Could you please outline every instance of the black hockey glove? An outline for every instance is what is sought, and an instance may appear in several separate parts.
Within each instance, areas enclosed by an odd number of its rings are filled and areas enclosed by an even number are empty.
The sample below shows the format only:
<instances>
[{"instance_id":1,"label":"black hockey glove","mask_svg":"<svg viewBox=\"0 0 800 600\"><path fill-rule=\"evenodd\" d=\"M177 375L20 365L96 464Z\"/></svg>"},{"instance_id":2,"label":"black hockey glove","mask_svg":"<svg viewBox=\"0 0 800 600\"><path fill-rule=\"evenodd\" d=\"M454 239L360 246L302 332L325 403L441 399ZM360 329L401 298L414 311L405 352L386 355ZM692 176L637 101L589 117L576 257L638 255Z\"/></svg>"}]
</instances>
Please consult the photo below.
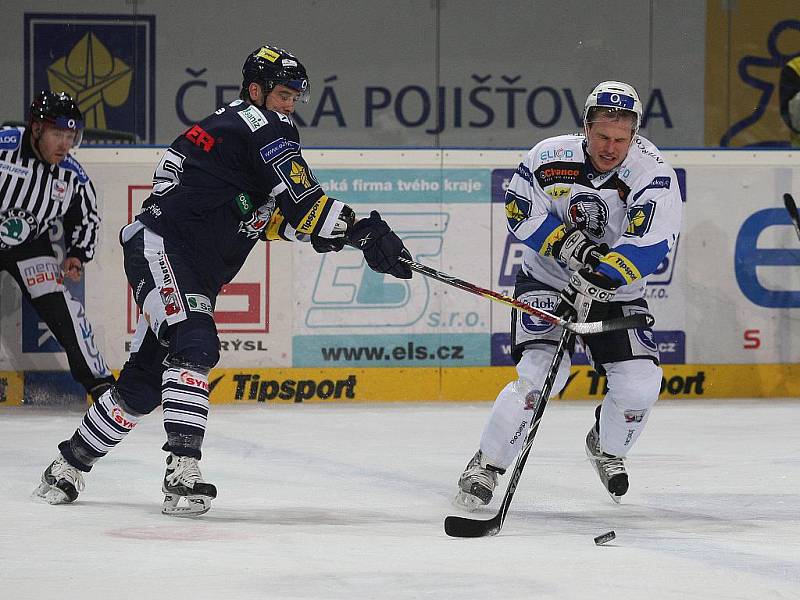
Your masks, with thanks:
<instances>
[{"instance_id":1,"label":"black hockey glove","mask_svg":"<svg viewBox=\"0 0 800 600\"><path fill-rule=\"evenodd\" d=\"M353 246L363 251L367 263L372 270L381 273L387 273L402 279L409 279L413 276L409 266L398 261L401 256L410 260L411 256L400 239L390 228L377 211L372 210L369 218L360 220L354 224L348 232L348 243Z\"/></svg>"},{"instance_id":2,"label":"black hockey glove","mask_svg":"<svg viewBox=\"0 0 800 600\"><path fill-rule=\"evenodd\" d=\"M552 254L560 263L565 264L571 271L577 271L587 265L593 269L597 267L601 256L606 254L609 250L608 244L597 244L589 239L582 231L576 228L572 228L565 233L563 237L554 243L552 247Z\"/></svg>"},{"instance_id":3,"label":"black hockey glove","mask_svg":"<svg viewBox=\"0 0 800 600\"><path fill-rule=\"evenodd\" d=\"M555 313L565 318L573 317L576 322L585 322L594 303L607 303L613 301L615 294L614 288L619 287L608 278L585 268L572 274L569 284L561 291L559 304L556 306Z\"/></svg>"},{"instance_id":4,"label":"black hockey glove","mask_svg":"<svg viewBox=\"0 0 800 600\"><path fill-rule=\"evenodd\" d=\"M327 238L314 235L310 235L312 246L317 253L338 252L343 249L346 243L346 238L343 236L336 238Z\"/></svg>"}]
</instances>

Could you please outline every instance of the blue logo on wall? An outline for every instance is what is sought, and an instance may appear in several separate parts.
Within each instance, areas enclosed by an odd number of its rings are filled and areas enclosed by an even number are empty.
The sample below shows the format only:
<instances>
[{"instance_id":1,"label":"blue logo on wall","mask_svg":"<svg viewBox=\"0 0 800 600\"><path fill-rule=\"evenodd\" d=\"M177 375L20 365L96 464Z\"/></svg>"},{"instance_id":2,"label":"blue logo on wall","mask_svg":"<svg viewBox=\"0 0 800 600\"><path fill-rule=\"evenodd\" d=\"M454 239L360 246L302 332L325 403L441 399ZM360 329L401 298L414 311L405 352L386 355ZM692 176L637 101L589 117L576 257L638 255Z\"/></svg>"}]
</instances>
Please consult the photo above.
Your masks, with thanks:
<instances>
[{"instance_id":1,"label":"blue logo on wall","mask_svg":"<svg viewBox=\"0 0 800 600\"><path fill-rule=\"evenodd\" d=\"M512 178L516 171L515 169L493 169L491 175L491 202L505 202L505 194Z\"/></svg>"},{"instance_id":2,"label":"blue logo on wall","mask_svg":"<svg viewBox=\"0 0 800 600\"><path fill-rule=\"evenodd\" d=\"M25 91L24 106L29 106L34 95L43 89L65 91L75 99L84 116L87 128L116 130L135 133L142 142L155 143L155 16L42 14L29 13L24 16L25 30Z\"/></svg>"},{"instance_id":3,"label":"blue logo on wall","mask_svg":"<svg viewBox=\"0 0 800 600\"><path fill-rule=\"evenodd\" d=\"M743 223L736 238L734 264L735 276L742 293L753 303L759 306L769 308L800 308L800 290L791 288L789 274L796 271L800 263L800 250L782 247L759 246L759 237L763 231L769 228L782 226L789 232L792 222L787 212L782 208L766 208L753 213ZM785 273L778 284L759 278L759 266L763 277L763 267L770 267L774 273Z\"/></svg>"}]
</instances>

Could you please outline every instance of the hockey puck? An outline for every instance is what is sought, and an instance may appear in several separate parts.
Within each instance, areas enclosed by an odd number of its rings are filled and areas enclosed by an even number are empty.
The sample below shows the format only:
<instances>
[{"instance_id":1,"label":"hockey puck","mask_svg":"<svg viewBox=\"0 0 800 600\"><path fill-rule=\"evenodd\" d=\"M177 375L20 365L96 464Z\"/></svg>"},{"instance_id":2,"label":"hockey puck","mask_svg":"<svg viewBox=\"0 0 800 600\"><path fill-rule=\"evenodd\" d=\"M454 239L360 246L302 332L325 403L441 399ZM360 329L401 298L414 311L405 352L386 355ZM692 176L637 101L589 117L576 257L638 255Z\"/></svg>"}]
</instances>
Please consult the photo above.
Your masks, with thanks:
<instances>
[{"instance_id":1,"label":"hockey puck","mask_svg":"<svg viewBox=\"0 0 800 600\"><path fill-rule=\"evenodd\" d=\"M594 538L595 545L602 545L610 541L615 539L616 536L614 530L608 532Z\"/></svg>"}]
</instances>

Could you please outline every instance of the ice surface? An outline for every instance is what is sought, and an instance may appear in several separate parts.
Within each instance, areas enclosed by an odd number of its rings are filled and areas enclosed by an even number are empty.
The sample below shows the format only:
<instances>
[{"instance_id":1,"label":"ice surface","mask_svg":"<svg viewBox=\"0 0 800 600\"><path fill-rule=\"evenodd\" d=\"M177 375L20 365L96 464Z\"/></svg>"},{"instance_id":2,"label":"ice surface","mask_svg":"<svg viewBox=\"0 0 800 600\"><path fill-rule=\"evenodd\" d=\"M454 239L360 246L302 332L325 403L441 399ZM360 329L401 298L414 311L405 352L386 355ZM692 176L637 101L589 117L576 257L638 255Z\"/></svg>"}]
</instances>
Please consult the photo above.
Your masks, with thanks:
<instances>
[{"instance_id":1,"label":"ice surface","mask_svg":"<svg viewBox=\"0 0 800 600\"><path fill-rule=\"evenodd\" d=\"M439 599L733 599L800 598L800 401L668 401L660 402L628 463L632 489L618 507L611 502L585 458L582 444L593 417L593 405L585 402L550 402L503 530L494 538L450 539L443 532L443 518L458 513L449 503L461 470L475 450L490 404L272 405L213 406L201 469L220 491L210 513L193 520L160 515L164 436L158 411L143 420L124 443L101 461L86 478L87 487L74 505L50 506L29 498L43 470L55 456L57 443L72 434L82 413L25 407L0 409L0 598L9 600L50 598L92 600L101 598L328 599L434 598ZM618 537L600 548L592 538L613 529ZM493 516L508 479L504 477L486 517Z\"/></svg>"}]
</instances>

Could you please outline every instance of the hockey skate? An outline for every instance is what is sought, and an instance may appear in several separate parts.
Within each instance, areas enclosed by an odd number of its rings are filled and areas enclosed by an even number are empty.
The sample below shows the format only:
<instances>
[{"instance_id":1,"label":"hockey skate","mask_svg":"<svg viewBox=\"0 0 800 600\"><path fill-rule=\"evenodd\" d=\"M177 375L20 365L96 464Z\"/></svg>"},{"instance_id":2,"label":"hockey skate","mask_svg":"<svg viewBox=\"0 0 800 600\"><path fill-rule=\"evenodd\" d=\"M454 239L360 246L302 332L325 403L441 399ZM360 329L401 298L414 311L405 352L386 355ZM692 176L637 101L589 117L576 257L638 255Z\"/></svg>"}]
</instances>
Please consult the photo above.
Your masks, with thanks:
<instances>
[{"instance_id":1,"label":"hockey skate","mask_svg":"<svg viewBox=\"0 0 800 600\"><path fill-rule=\"evenodd\" d=\"M486 463L479 449L468 463L458 482L459 489L452 503L457 507L472 512L481 506L489 504L498 481L498 475L502 475L505 471Z\"/></svg>"},{"instance_id":2,"label":"hockey skate","mask_svg":"<svg viewBox=\"0 0 800 600\"><path fill-rule=\"evenodd\" d=\"M34 490L33 496L41 498L51 505L73 503L85 486L82 472L68 463L60 452L55 460L51 463L43 473L41 482L36 490Z\"/></svg>"},{"instance_id":3,"label":"hockey skate","mask_svg":"<svg viewBox=\"0 0 800 600\"><path fill-rule=\"evenodd\" d=\"M170 453L166 460L167 466L162 488L165 496L162 508L162 513L169 516L188 517L201 515L210 510L211 502L217 495L216 487L212 484L204 482L198 464L198 459L185 456L180 456ZM185 504L180 502L181 498L186 500Z\"/></svg>"},{"instance_id":4,"label":"hockey skate","mask_svg":"<svg viewBox=\"0 0 800 600\"><path fill-rule=\"evenodd\" d=\"M586 453L606 490L614 502L619 503L621 498L627 491L629 486L628 477L624 464L624 458L603 453L600 447L599 431L595 424L589 431L586 437Z\"/></svg>"}]
</instances>

